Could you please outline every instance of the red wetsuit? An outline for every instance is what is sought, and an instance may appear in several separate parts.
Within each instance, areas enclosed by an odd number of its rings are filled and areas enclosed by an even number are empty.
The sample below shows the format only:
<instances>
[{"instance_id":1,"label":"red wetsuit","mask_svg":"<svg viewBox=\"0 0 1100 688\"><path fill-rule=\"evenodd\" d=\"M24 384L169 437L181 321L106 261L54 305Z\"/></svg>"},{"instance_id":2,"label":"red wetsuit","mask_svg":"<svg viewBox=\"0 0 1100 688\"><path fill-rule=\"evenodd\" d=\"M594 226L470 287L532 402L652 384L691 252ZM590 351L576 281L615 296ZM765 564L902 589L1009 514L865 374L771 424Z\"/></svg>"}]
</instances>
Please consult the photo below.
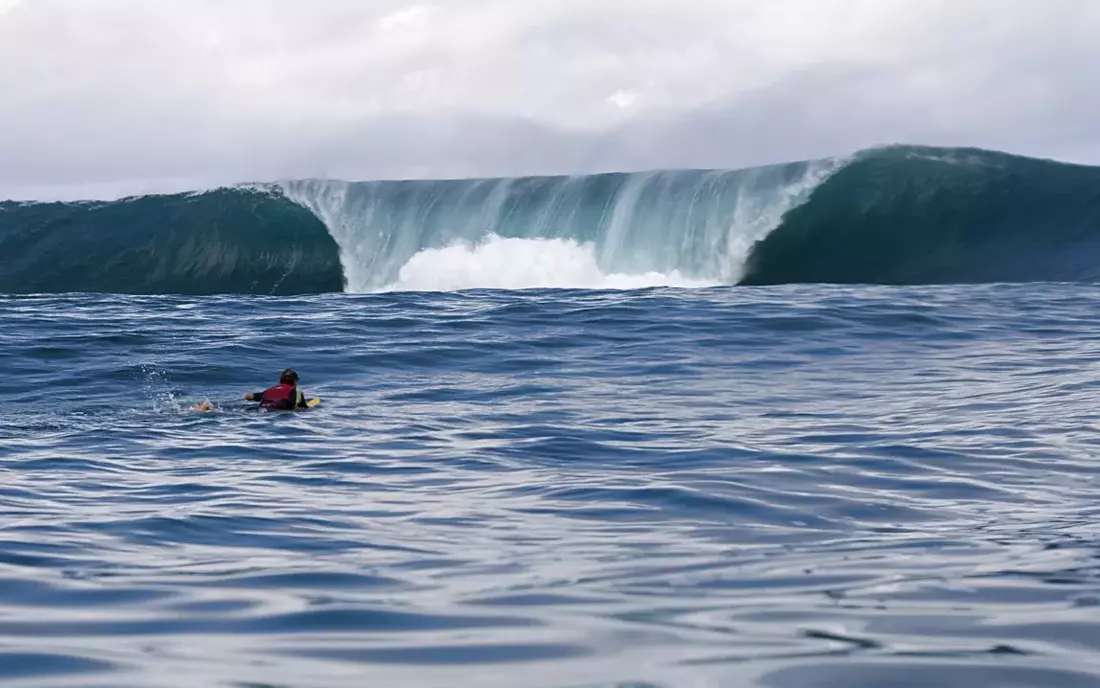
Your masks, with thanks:
<instances>
[{"instance_id":1,"label":"red wetsuit","mask_svg":"<svg viewBox=\"0 0 1100 688\"><path fill-rule=\"evenodd\" d=\"M296 408L308 408L304 395L294 386L286 384L279 384L264 391L253 395L253 400L259 402L262 408L273 410L292 410Z\"/></svg>"}]
</instances>

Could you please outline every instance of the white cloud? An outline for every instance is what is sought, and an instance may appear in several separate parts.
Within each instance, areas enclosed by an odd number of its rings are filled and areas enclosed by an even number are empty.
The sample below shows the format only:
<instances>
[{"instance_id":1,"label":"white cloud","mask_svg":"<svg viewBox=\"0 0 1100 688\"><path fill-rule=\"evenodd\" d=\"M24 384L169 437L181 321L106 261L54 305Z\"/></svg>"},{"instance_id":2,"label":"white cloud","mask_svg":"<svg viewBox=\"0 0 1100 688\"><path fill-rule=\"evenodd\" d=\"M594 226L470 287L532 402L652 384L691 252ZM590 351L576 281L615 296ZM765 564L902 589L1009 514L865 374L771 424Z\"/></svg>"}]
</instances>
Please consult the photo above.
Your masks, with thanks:
<instances>
[{"instance_id":1,"label":"white cloud","mask_svg":"<svg viewBox=\"0 0 1100 688\"><path fill-rule=\"evenodd\" d=\"M627 109L633 106L637 101L637 95L631 91L618 90L607 99L609 103L621 109Z\"/></svg>"},{"instance_id":2,"label":"white cloud","mask_svg":"<svg viewBox=\"0 0 1100 688\"><path fill-rule=\"evenodd\" d=\"M1092 70L1100 61L1100 4L1092 0L925 0L907 3L872 0L522 0L437 0L428 4L386 0L163 0L37 0L15 4L0 2L0 158L0 189L23 185L178 177L217 179L320 175L364 177L487 175L664 166L729 166L850 151L863 145L894 141L981 145L1100 162L1100 114Z\"/></svg>"},{"instance_id":3,"label":"white cloud","mask_svg":"<svg viewBox=\"0 0 1100 688\"><path fill-rule=\"evenodd\" d=\"M387 15L378 20L378 25L384 30L392 30L407 25L421 24L432 14L433 8L422 5L416 5Z\"/></svg>"}]
</instances>

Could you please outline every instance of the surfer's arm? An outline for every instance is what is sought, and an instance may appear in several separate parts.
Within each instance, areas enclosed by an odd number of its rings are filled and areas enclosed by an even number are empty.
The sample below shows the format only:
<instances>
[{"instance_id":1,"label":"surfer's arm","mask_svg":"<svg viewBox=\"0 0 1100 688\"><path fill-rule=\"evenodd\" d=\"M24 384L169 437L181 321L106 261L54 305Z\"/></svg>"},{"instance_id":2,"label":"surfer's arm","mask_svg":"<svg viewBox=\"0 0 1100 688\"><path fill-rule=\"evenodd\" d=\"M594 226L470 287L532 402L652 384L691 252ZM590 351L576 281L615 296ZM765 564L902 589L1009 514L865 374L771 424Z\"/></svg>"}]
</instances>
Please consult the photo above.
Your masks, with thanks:
<instances>
[{"instance_id":1,"label":"surfer's arm","mask_svg":"<svg viewBox=\"0 0 1100 688\"><path fill-rule=\"evenodd\" d=\"M264 392L257 392L253 393L249 393L245 394L245 399L251 401L260 402L263 400Z\"/></svg>"}]
</instances>

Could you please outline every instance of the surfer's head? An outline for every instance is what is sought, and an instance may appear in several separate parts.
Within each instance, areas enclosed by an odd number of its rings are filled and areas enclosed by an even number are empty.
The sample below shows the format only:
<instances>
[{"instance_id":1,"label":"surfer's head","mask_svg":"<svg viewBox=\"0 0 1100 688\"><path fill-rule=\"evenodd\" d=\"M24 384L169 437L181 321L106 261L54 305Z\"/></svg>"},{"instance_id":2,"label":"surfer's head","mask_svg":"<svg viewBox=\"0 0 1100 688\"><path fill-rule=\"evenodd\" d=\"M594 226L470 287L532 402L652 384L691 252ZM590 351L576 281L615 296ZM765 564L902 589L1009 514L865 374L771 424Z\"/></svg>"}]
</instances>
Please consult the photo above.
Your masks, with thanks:
<instances>
[{"instance_id":1,"label":"surfer's head","mask_svg":"<svg viewBox=\"0 0 1100 688\"><path fill-rule=\"evenodd\" d=\"M293 369L287 368L282 373L280 377L280 384L284 384L294 386L296 386L298 382L298 374Z\"/></svg>"}]
</instances>

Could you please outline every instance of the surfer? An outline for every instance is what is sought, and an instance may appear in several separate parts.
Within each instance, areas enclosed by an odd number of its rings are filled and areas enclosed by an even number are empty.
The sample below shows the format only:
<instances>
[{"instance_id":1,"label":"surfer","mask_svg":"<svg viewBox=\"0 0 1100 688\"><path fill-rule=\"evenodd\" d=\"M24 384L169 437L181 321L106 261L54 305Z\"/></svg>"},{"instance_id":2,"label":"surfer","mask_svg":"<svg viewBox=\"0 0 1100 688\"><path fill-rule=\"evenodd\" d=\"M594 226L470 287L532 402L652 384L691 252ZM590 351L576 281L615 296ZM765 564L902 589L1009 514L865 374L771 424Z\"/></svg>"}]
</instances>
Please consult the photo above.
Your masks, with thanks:
<instances>
[{"instance_id":1,"label":"surfer","mask_svg":"<svg viewBox=\"0 0 1100 688\"><path fill-rule=\"evenodd\" d=\"M292 410L302 408L309 408L310 405L304 395L297 387L299 376L293 369L288 368L281 373L279 384L262 392L245 394L245 400L260 402L260 408L268 410Z\"/></svg>"}]
</instances>

